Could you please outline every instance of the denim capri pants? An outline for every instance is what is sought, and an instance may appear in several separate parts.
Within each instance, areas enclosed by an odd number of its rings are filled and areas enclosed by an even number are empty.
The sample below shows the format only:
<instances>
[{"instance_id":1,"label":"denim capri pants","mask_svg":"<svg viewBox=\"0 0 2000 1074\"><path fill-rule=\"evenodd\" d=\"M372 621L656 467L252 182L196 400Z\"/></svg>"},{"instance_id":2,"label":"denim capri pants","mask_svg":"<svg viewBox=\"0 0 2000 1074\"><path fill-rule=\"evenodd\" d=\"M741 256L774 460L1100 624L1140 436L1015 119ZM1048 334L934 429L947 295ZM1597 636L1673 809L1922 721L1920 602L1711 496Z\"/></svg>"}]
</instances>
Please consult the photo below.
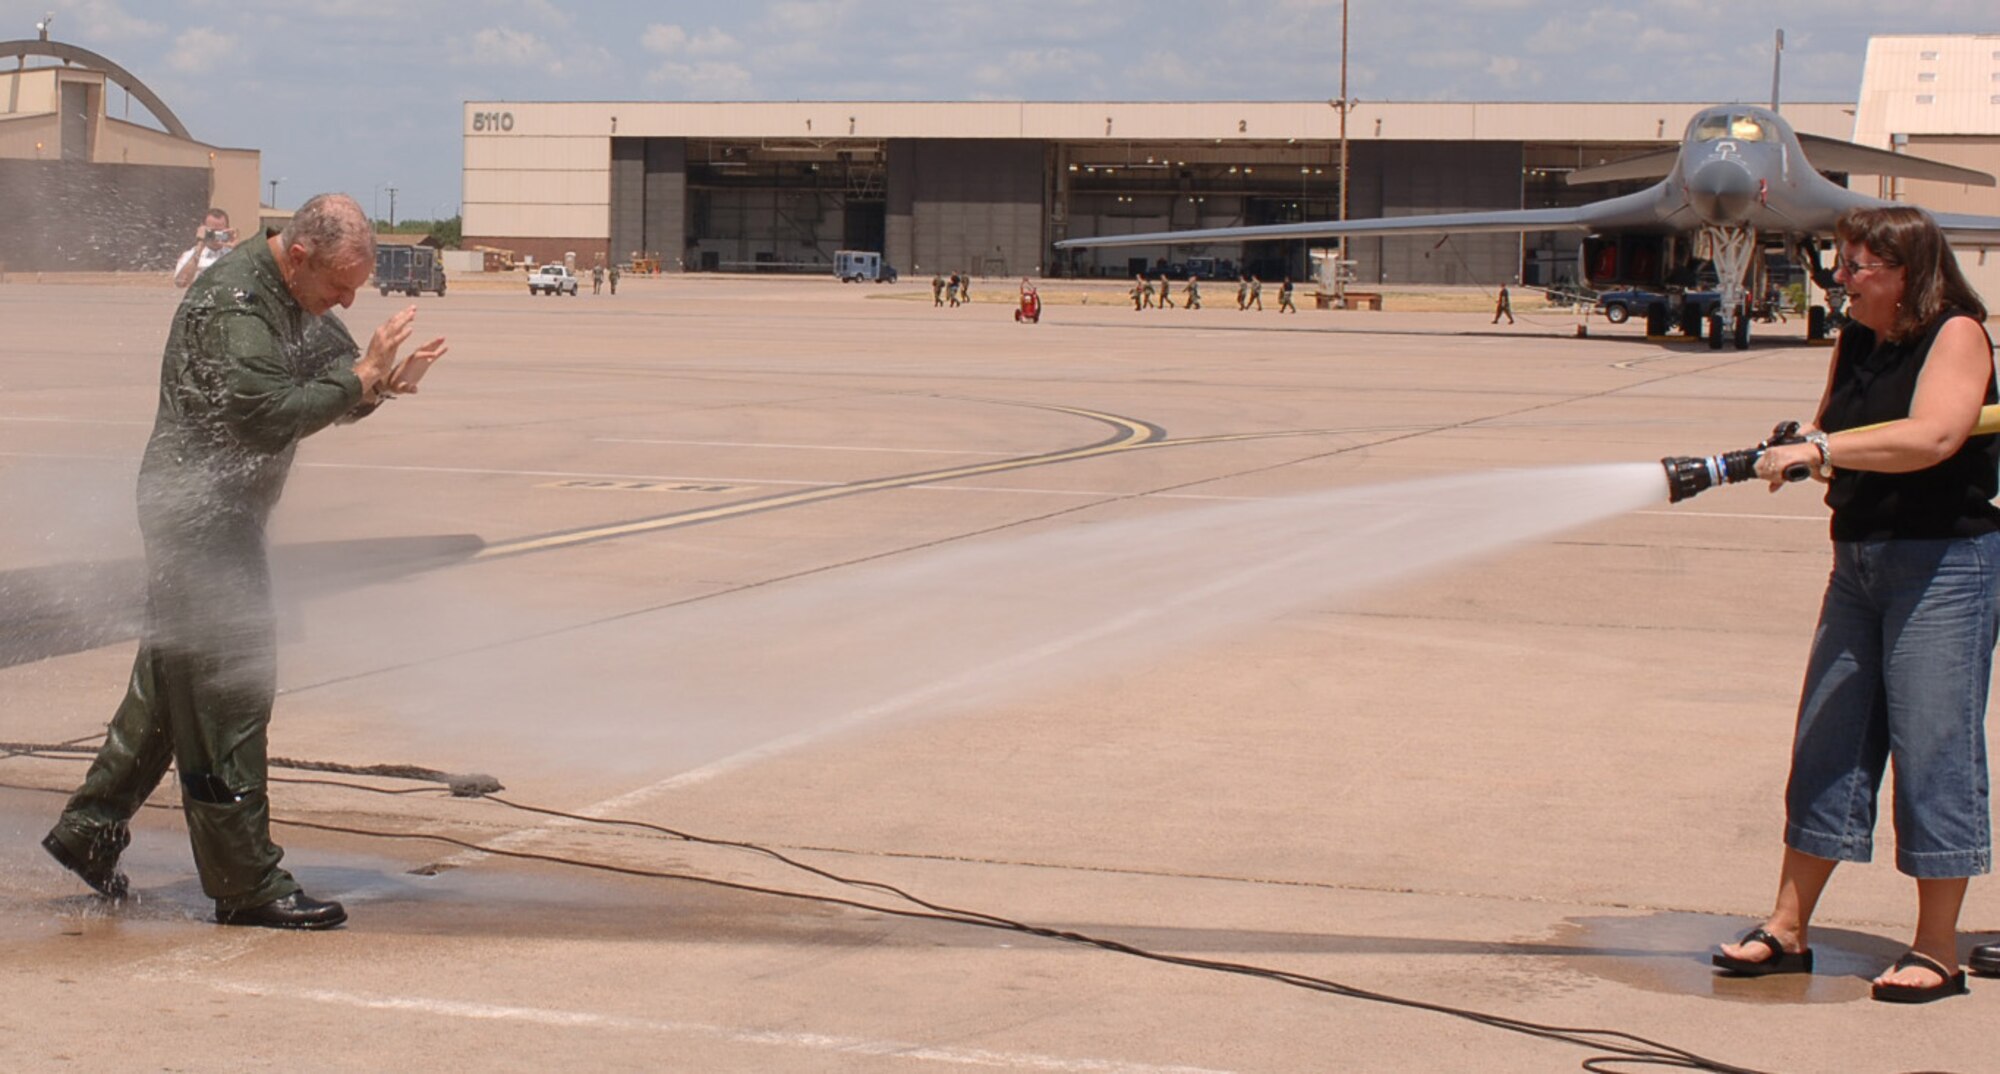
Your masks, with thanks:
<instances>
[{"instance_id":1,"label":"denim capri pants","mask_svg":"<svg viewBox=\"0 0 2000 1074\"><path fill-rule=\"evenodd\" d=\"M1834 542L1834 560L1802 692L1787 794L1786 846L1821 859L1864 862L1871 859L1878 793L1886 765L1893 764L1897 869L1918 879L1957 878L1987 873L1991 866L1989 783L1984 720L2000 602L2000 533L1973 538Z\"/></svg>"}]
</instances>

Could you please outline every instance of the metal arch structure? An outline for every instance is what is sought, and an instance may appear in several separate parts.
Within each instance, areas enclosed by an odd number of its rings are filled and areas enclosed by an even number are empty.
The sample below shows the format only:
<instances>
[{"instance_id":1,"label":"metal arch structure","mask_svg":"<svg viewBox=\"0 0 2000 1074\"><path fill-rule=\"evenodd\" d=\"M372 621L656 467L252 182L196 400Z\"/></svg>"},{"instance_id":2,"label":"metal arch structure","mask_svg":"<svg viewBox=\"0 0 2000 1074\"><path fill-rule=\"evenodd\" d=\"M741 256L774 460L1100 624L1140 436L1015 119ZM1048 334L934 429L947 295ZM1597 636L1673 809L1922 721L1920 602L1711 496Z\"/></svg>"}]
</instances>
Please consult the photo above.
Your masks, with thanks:
<instances>
[{"instance_id":1,"label":"metal arch structure","mask_svg":"<svg viewBox=\"0 0 2000 1074\"><path fill-rule=\"evenodd\" d=\"M104 56L77 46L47 40L23 39L0 43L0 58L14 57L21 68L25 68L29 56L47 57L101 72L140 101L171 135L189 141L195 140L186 127L158 96L135 76Z\"/></svg>"}]
</instances>

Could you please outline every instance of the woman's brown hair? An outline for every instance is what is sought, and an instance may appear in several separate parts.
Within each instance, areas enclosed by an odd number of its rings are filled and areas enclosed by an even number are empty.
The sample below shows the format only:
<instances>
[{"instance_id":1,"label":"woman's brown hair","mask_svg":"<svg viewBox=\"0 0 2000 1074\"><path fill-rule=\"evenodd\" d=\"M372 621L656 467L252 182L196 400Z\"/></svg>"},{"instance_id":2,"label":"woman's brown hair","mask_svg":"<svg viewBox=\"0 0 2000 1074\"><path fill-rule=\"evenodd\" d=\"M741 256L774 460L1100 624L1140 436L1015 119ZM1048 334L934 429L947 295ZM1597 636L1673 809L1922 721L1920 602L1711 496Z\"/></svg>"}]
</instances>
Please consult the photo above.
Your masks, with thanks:
<instances>
[{"instance_id":1,"label":"woman's brown hair","mask_svg":"<svg viewBox=\"0 0 2000 1074\"><path fill-rule=\"evenodd\" d=\"M1932 216L1910 205L1856 207L1840 215L1834 230L1839 240L1861 246L1871 254L1905 270L1903 291L1894 324L1886 336L1891 339L1911 339L1948 308L1964 311L1983 323L1987 309L1961 272L1953 252Z\"/></svg>"}]
</instances>

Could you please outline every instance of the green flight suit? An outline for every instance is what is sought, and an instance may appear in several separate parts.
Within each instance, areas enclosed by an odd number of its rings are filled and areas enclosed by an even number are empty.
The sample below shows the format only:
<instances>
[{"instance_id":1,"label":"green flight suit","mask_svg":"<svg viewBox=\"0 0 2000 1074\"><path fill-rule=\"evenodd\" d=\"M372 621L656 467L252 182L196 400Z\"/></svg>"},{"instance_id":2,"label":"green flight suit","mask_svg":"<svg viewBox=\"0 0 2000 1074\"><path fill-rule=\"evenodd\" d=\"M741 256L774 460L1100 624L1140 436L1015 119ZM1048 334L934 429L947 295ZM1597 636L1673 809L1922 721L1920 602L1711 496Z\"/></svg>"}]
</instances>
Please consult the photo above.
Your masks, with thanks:
<instances>
[{"instance_id":1,"label":"green flight suit","mask_svg":"<svg viewBox=\"0 0 2000 1074\"><path fill-rule=\"evenodd\" d=\"M359 350L338 318L307 315L287 289L267 242L253 241L238 247L195 280L176 313L164 352L157 420L140 469L137 507L149 565L146 621L127 694L110 723L105 743L52 833L78 855L124 846L127 822L157 786L171 758L180 775L184 813L203 890L224 911L253 908L298 890L269 834L266 733L276 693L275 634L265 536L266 521L281 493L299 440L359 410L364 388L351 369Z\"/></svg>"}]
</instances>

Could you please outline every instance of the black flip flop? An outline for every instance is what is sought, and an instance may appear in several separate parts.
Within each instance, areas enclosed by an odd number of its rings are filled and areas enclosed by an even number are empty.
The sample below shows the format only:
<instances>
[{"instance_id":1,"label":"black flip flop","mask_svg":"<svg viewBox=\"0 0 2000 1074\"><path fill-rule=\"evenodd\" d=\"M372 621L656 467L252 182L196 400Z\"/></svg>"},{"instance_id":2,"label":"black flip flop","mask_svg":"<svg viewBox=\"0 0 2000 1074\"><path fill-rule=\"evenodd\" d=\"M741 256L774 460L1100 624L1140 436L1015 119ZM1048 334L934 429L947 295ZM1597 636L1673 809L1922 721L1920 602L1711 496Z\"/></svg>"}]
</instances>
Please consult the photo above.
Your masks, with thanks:
<instances>
[{"instance_id":1,"label":"black flip flop","mask_svg":"<svg viewBox=\"0 0 2000 1074\"><path fill-rule=\"evenodd\" d=\"M1713 955L1711 961L1714 966L1733 976L1756 977L1783 974L1811 974L1813 967L1813 952L1807 949L1794 953L1785 951L1780 941L1760 926L1748 932L1738 941L1739 945L1757 943L1767 946L1772 953L1770 957L1760 960L1739 959L1719 952Z\"/></svg>"},{"instance_id":2,"label":"black flip flop","mask_svg":"<svg viewBox=\"0 0 2000 1074\"><path fill-rule=\"evenodd\" d=\"M1878 1001L1909 1004L1929 1003L1947 997L1969 993L1965 972L1961 970L1954 972L1936 960L1914 950L1909 950L1890 967L1892 972L1915 966L1931 969L1943 978L1939 984L1925 987L1887 983L1877 983L1872 986L1872 998Z\"/></svg>"}]
</instances>

